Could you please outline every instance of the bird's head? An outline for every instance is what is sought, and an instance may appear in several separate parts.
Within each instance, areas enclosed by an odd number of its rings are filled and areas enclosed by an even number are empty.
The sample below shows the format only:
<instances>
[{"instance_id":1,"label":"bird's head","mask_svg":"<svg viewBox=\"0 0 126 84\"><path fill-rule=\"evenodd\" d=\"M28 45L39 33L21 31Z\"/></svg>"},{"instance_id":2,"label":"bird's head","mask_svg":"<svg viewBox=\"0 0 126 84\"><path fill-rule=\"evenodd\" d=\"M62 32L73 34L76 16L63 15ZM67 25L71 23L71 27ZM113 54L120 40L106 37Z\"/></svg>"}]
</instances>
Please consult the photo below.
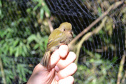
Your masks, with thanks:
<instances>
[{"instance_id":1,"label":"bird's head","mask_svg":"<svg viewBox=\"0 0 126 84\"><path fill-rule=\"evenodd\" d=\"M64 23L61 23L59 27L60 31L67 32L73 33L72 32L72 27L71 23L66 22L62 22Z\"/></svg>"}]
</instances>

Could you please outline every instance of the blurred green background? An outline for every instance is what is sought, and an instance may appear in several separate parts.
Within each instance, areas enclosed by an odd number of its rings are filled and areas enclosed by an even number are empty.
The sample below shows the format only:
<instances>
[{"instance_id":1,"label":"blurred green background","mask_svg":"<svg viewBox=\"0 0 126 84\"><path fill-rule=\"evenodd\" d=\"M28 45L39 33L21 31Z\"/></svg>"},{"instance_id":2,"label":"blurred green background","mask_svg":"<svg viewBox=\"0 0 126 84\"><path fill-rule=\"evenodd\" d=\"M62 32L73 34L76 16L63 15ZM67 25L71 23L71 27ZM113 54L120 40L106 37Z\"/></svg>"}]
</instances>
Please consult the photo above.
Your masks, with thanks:
<instances>
[{"instance_id":1,"label":"blurred green background","mask_svg":"<svg viewBox=\"0 0 126 84\"><path fill-rule=\"evenodd\" d=\"M51 22L54 28L58 27L61 22L66 21L68 20L63 18L68 17L65 15L57 15L53 13L49 10L52 8L47 6L50 4L48 4L43 0L0 0L0 69L1 67L0 76L0 83L2 84L6 82L6 84L20 84L27 81L30 76L35 65L38 64L42 57L44 53L45 52L49 34L50 34L49 21ZM74 76L75 78L75 84L116 84L117 80L117 76L121 60L124 52L125 44L125 33L124 29L126 26L126 7L122 6L113 11L112 12L111 14L107 16L107 20L102 30L100 30L98 34L91 37L86 41L83 44L80 51L78 63L78 69ZM88 21L83 18L78 16L72 18L75 18L75 20L80 20L82 25L87 25L83 27L86 27L91 24L92 21L94 21L94 16L96 20L101 14L103 14L110 6L112 4L116 2L115 0L82 0L83 4L87 7L88 11L90 11L93 16ZM72 24L74 25L73 30L75 34L75 36L81 32L84 28L76 25L75 26L74 21ZM124 64L122 70L122 76L121 83L124 84L126 83L126 76L125 78L126 70L126 64ZM97 23L92 30L100 24L101 22ZM85 20L85 23L82 22L82 20ZM58 18L62 18L65 20L62 20ZM71 0L72 3L73 0Z\"/></svg>"}]
</instances>

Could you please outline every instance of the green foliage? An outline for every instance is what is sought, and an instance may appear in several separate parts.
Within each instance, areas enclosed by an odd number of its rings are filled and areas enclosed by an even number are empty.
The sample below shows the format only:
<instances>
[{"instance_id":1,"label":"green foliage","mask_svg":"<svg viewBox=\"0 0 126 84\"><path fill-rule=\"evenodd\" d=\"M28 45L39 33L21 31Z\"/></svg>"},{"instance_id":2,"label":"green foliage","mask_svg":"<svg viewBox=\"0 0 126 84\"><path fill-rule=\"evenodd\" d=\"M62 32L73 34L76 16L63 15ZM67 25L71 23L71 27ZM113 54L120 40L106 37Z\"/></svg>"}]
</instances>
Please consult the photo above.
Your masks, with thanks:
<instances>
[{"instance_id":1,"label":"green foliage","mask_svg":"<svg viewBox=\"0 0 126 84\"><path fill-rule=\"evenodd\" d=\"M113 19L112 18L108 18L105 28L106 31L108 32L109 36L112 36L113 28Z\"/></svg>"},{"instance_id":2,"label":"green foliage","mask_svg":"<svg viewBox=\"0 0 126 84\"><path fill-rule=\"evenodd\" d=\"M2 22L0 22L0 48L0 56L2 60L4 71L5 77L7 84L15 83L19 83L20 84L23 82L27 81L29 77L26 77L27 75L32 73L32 69L33 70L29 64L33 65L31 66L36 66L33 64L35 60L32 61L32 63L29 63L27 59L24 58L28 57L30 57L28 58L35 56L39 58L41 58L43 55L45 51L48 39L47 33L45 32L41 32L41 27L44 28L48 28L47 26L42 24L44 22L45 16L48 17L50 16L50 12L46 4L43 0L35 0L23 3L22 1L12 1L8 0L2 1L0 0L0 20L2 20ZM21 7L22 9L25 4L28 7L22 10ZM0 77L1 79L2 78L2 74L0 71ZM0 83L4 83L3 82L0 78L0 82ZM19 59L22 57L23 57L23 59ZM18 82L15 81L18 80Z\"/></svg>"},{"instance_id":3,"label":"green foliage","mask_svg":"<svg viewBox=\"0 0 126 84\"><path fill-rule=\"evenodd\" d=\"M103 60L101 59L101 55L96 53L95 54L88 51L86 51L90 53L90 55L93 54L93 57L87 59L87 62L86 60L85 65L78 65L78 69L75 75L75 83L78 84L115 84L116 80L116 78L112 78L116 76L116 72L110 72L112 71L116 71L113 69L116 69L116 67L113 68L113 65L111 65L115 62L114 60L111 62L107 60Z\"/></svg>"},{"instance_id":4,"label":"green foliage","mask_svg":"<svg viewBox=\"0 0 126 84\"><path fill-rule=\"evenodd\" d=\"M100 16L102 13L101 9L102 8L98 7L98 12Z\"/></svg>"},{"instance_id":5,"label":"green foliage","mask_svg":"<svg viewBox=\"0 0 126 84\"><path fill-rule=\"evenodd\" d=\"M124 25L126 25L126 7L125 7L121 10L120 15L120 16L123 15L121 19Z\"/></svg>"},{"instance_id":6,"label":"green foliage","mask_svg":"<svg viewBox=\"0 0 126 84\"><path fill-rule=\"evenodd\" d=\"M19 83L23 82L21 81L26 81L26 74L30 74L33 72L28 69L29 66L26 64L21 63L17 63L18 60L22 61L23 63L23 60L22 59L16 59L18 58L12 59L14 58L8 57L6 56L1 54L2 61L4 65L4 71L6 79L7 84L8 83L12 83L12 79L14 81L17 79L19 79ZM1 72L0 75L1 77Z\"/></svg>"},{"instance_id":7,"label":"green foliage","mask_svg":"<svg viewBox=\"0 0 126 84\"><path fill-rule=\"evenodd\" d=\"M30 45L34 40L36 44L34 46L33 44L33 49L36 50L36 53L40 53L40 55L42 51L44 54L44 50L45 51L48 40L48 37L47 36L41 37L39 33L36 34L38 35L32 34L32 35L28 37L27 42L28 45Z\"/></svg>"}]
</instances>

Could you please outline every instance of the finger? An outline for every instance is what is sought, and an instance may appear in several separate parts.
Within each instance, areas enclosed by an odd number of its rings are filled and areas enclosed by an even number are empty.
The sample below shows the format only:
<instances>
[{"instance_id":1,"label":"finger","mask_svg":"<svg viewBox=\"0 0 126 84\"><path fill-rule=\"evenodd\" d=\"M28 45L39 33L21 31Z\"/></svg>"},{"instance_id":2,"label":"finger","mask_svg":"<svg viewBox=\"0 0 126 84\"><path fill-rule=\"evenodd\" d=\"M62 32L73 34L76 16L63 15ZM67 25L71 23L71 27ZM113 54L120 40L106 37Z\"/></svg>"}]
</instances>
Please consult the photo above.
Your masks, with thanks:
<instances>
[{"instance_id":1,"label":"finger","mask_svg":"<svg viewBox=\"0 0 126 84\"><path fill-rule=\"evenodd\" d=\"M55 67L56 69L56 71L59 70L63 69L69 65L70 63L74 62L74 61L76 58L76 56L74 52L69 52L68 56L64 59L60 59ZM58 69L57 69L57 68L58 68Z\"/></svg>"},{"instance_id":2,"label":"finger","mask_svg":"<svg viewBox=\"0 0 126 84\"><path fill-rule=\"evenodd\" d=\"M53 68L59 60L60 59L59 50L55 50L57 51L54 51L50 58L50 60L49 64L51 68Z\"/></svg>"},{"instance_id":3,"label":"finger","mask_svg":"<svg viewBox=\"0 0 126 84\"><path fill-rule=\"evenodd\" d=\"M58 81L58 84L73 84L74 82L74 78L71 76L69 76L65 78Z\"/></svg>"},{"instance_id":4,"label":"finger","mask_svg":"<svg viewBox=\"0 0 126 84\"><path fill-rule=\"evenodd\" d=\"M66 45L61 45L59 48L59 55L62 57L60 58L65 58L68 52L68 46Z\"/></svg>"},{"instance_id":5,"label":"finger","mask_svg":"<svg viewBox=\"0 0 126 84\"><path fill-rule=\"evenodd\" d=\"M44 65L43 67L40 63L36 65L33 71L32 75L36 74L36 73L41 71L44 67Z\"/></svg>"},{"instance_id":6,"label":"finger","mask_svg":"<svg viewBox=\"0 0 126 84\"><path fill-rule=\"evenodd\" d=\"M56 76L59 78L57 79L62 79L66 77L70 76L75 73L77 69L77 65L74 63L72 63L65 68L66 69L60 70L60 71L56 73Z\"/></svg>"}]
</instances>

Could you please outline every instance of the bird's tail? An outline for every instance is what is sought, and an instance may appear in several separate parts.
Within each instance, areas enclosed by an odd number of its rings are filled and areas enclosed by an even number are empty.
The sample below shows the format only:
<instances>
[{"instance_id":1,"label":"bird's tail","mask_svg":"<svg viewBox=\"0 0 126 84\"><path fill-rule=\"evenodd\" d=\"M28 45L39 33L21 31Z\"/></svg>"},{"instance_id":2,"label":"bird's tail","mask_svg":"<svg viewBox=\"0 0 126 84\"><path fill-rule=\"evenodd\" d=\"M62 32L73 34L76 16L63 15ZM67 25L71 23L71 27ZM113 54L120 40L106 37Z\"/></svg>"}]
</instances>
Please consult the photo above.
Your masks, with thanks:
<instances>
[{"instance_id":1,"label":"bird's tail","mask_svg":"<svg viewBox=\"0 0 126 84\"><path fill-rule=\"evenodd\" d=\"M52 52L48 51L46 52L45 53L41 61L40 60L40 64L41 64L46 67L48 68L50 57L50 53Z\"/></svg>"}]
</instances>

